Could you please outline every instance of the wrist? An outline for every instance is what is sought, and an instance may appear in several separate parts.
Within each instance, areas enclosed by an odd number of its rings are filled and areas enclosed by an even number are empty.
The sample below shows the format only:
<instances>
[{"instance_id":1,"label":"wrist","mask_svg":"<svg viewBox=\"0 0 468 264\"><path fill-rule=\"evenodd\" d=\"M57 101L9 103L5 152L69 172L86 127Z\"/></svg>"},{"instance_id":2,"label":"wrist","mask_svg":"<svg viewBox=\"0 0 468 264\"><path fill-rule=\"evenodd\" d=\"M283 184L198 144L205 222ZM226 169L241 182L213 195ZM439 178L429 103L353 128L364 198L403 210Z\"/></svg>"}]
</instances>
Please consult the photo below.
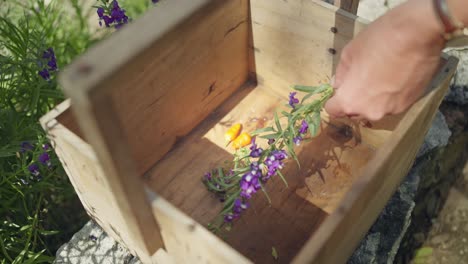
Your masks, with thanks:
<instances>
[{"instance_id":1,"label":"wrist","mask_svg":"<svg viewBox=\"0 0 468 264\"><path fill-rule=\"evenodd\" d=\"M410 0L391 10L395 14L390 18L395 20L395 27L406 33L403 34L412 34L416 37L412 38L416 47L429 46L439 47L444 45L445 41L443 37L445 30L444 26L441 24L432 4L432 0Z\"/></svg>"},{"instance_id":2,"label":"wrist","mask_svg":"<svg viewBox=\"0 0 468 264\"><path fill-rule=\"evenodd\" d=\"M463 24L465 27L468 26L468 6L466 0L446 0L449 9L454 18L455 19Z\"/></svg>"}]
</instances>

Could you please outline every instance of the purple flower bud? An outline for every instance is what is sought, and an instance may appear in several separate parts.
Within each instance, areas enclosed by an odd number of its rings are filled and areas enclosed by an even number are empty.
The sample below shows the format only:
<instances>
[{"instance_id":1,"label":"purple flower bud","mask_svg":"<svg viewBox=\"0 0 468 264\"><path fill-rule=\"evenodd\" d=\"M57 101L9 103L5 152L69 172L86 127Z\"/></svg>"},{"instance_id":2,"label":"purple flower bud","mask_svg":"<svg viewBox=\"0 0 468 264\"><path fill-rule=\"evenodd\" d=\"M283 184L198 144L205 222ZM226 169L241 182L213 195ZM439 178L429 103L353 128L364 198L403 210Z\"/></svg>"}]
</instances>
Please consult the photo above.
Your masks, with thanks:
<instances>
[{"instance_id":1,"label":"purple flower bud","mask_svg":"<svg viewBox=\"0 0 468 264\"><path fill-rule=\"evenodd\" d=\"M106 15L105 14L102 18L104 21L106 27L109 27L114 21L114 19L113 18Z\"/></svg>"},{"instance_id":2,"label":"purple flower bud","mask_svg":"<svg viewBox=\"0 0 468 264\"><path fill-rule=\"evenodd\" d=\"M297 144L295 145L299 146L303 138L299 135L300 136L298 136L294 138L293 139L294 144Z\"/></svg>"},{"instance_id":3,"label":"purple flower bud","mask_svg":"<svg viewBox=\"0 0 468 264\"><path fill-rule=\"evenodd\" d=\"M275 139L271 139L273 138L269 139L268 140L268 145L272 145L275 141Z\"/></svg>"},{"instance_id":4,"label":"purple flower bud","mask_svg":"<svg viewBox=\"0 0 468 264\"><path fill-rule=\"evenodd\" d=\"M306 121L304 120L302 120L301 127L299 130L300 135L301 134L303 134L307 133L308 127L308 125Z\"/></svg>"},{"instance_id":5,"label":"purple flower bud","mask_svg":"<svg viewBox=\"0 0 468 264\"><path fill-rule=\"evenodd\" d=\"M224 220L226 223L230 223L231 222L239 216L240 215L229 213L224 216Z\"/></svg>"},{"instance_id":6,"label":"purple flower bud","mask_svg":"<svg viewBox=\"0 0 468 264\"><path fill-rule=\"evenodd\" d=\"M38 73L44 80L49 81L50 79L50 74L48 70L46 69L44 69L38 72Z\"/></svg>"},{"instance_id":7,"label":"purple flower bud","mask_svg":"<svg viewBox=\"0 0 468 264\"><path fill-rule=\"evenodd\" d=\"M155 4L159 2L159 0L152 0L152 4L153 3Z\"/></svg>"},{"instance_id":8,"label":"purple flower bud","mask_svg":"<svg viewBox=\"0 0 468 264\"><path fill-rule=\"evenodd\" d=\"M295 95L298 93L294 92L290 92L289 97L289 105L293 108L295 108L295 104L299 103L299 101L296 97L295 99Z\"/></svg>"},{"instance_id":9,"label":"purple flower bud","mask_svg":"<svg viewBox=\"0 0 468 264\"><path fill-rule=\"evenodd\" d=\"M101 7L100 6L97 10L97 15L98 13L99 18L102 18L104 14L104 9Z\"/></svg>"},{"instance_id":10,"label":"purple flower bud","mask_svg":"<svg viewBox=\"0 0 468 264\"><path fill-rule=\"evenodd\" d=\"M25 141L21 143L21 147L20 152L22 153L26 153L24 152L30 151L34 149L34 147L30 142L26 141Z\"/></svg>"},{"instance_id":11,"label":"purple flower bud","mask_svg":"<svg viewBox=\"0 0 468 264\"><path fill-rule=\"evenodd\" d=\"M50 145L48 144L43 144L42 146L43 150L45 150L46 151L50 149Z\"/></svg>"},{"instance_id":12,"label":"purple flower bud","mask_svg":"<svg viewBox=\"0 0 468 264\"><path fill-rule=\"evenodd\" d=\"M43 152L38 158L39 162L43 163L42 164L46 165L50 168L52 165L51 163L49 154L47 152Z\"/></svg>"},{"instance_id":13,"label":"purple flower bud","mask_svg":"<svg viewBox=\"0 0 468 264\"><path fill-rule=\"evenodd\" d=\"M211 181L212 177L212 176L211 172L208 172L204 174L204 180Z\"/></svg>"},{"instance_id":14,"label":"purple flower bud","mask_svg":"<svg viewBox=\"0 0 468 264\"><path fill-rule=\"evenodd\" d=\"M38 177L40 176L39 168L37 164L34 163L28 166L29 173L30 172L33 176Z\"/></svg>"}]
</instances>

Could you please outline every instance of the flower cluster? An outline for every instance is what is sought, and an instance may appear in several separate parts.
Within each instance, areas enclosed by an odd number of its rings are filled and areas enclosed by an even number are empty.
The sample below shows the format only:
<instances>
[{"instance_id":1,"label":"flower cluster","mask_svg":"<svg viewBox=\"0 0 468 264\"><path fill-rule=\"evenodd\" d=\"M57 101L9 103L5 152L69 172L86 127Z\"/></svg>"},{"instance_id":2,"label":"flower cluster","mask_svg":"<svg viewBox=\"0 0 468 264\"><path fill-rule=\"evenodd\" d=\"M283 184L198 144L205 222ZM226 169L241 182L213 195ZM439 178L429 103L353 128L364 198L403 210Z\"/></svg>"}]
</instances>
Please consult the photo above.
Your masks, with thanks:
<instances>
[{"instance_id":1,"label":"flower cluster","mask_svg":"<svg viewBox=\"0 0 468 264\"><path fill-rule=\"evenodd\" d=\"M27 168L31 175L33 180L40 181L42 178L39 165L43 166L51 170L53 166L48 152L50 148L49 144L44 144L42 147L43 152L39 155L37 159L40 163L34 162L32 162ZM33 151L35 148L30 142L26 141L21 143L20 153L24 154L28 154L28 152ZM28 179L20 179L22 183L26 185L29 184Z\"/></svg>"},{"instance_id":2,"label":"flower cluster","mask_svg":"<svg viewBox=\"0 0 468 264\"><path fill-rule=\"evenodd\" d=\"M284 166L283 160L287 158L287 154L285 150L275 150L271 153L272 154L266 158L265 164L267 167L267 172L262 179L265 183L268 179L277 174L277 172L283 168Z\"/></svg>"},{"instance_id":3,"label":"flower cluster","mask_svg":"<svg viewBox=\"0 0 468 264\"><path fill-rule=\"evenodd\" d=\"M104 21L105 26L108 27L114 26L117 29L128 23L129 18L127 17L125 13L126 11L120 7L118 2L117 0L113 0L109 6L104 5L97 8L97 13L99 17L99 25L102 26L102 21Z\"/></svg>"},{"instance_id":4,"label":"flower cluster","mask_svg":"<svg viewBox=\"0 0 468 264\"><path fill-rule=\"evenodd\" d=\"M309 133L312 138L317 132L317 128L320 124L320 112L324 104L333 93L333 88L328 84L317 86L294 86L295 90L307 93L300 104L295 92L289 93L289 105L292 109L289 113L282 111L282 117L287 118L288 124L282 125L277 114L275 113L273 126L261 128L252 132L253 137L249 145L245 145L240 148L235 147L234 162L225 164L233 165L232 170L220 167L205 174L203 180L208 189L216 194L224 204L223 209L215 223L210 224L210 229L217 232L222 225L232 223L235 219L239 218L242 212L248 208L248 200L261 189L270 202L269 197L264 186L269 179L277 175L282 179L288 188L287 182L281 172L285 165L285 159L292 157L299 163L293 147L299 144ZM264 149L256 143L257 138L268 140L268 145ZM321 98L308 102L304 102L314 94L322 94Z\"/></svg>"},{"instance_id":5,"label":"flower cluster","mask_svg":"<svg viewBox=\"0 0 468 264\"><path fill-rule=\"evenodd\" d=\"M51 72L54 72L58 70L55 54L53 48L48 48L47 50L43 52L42 59L47 61L46 65L47 66L42 67L42 64L41 62L39 66L43 68L41 69L38 73L44 80L49 81L51 76L50 75Z\"/></svg>"}]
</instances>

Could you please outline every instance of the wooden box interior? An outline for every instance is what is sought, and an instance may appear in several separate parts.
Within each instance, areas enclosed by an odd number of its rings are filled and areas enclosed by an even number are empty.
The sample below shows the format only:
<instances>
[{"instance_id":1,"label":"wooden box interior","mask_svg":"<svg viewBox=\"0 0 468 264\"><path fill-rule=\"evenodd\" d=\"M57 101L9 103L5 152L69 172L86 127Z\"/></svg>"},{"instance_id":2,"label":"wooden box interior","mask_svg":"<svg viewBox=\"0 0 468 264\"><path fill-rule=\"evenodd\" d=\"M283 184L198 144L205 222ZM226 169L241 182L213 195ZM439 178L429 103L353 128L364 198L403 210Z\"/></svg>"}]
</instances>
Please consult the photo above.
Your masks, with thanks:
<instances>
[{"instance_id":1,"label":"wooden box interior","mask_svg":"<svg viewBox=\"0 0 468 264\"><path fill-rule=\"evenodd\" d=\"M207 191L201 180L204 173L232 159L232 149L225 147L224 132L233 123L241 122L246 132L271 124L274 111L284 108L293 84L312 85L328 81L332 75L341 49L364 25L354 17L325 4L313 1L292 1L242 0L213 2L189 16L170 33L166 33L159 41L129 63L119 76L106 80L102 94L111 99L130 150L128 156L135 164L141 180L153 191L164 198L200 224L206 226L220 211L223 204ZM251 207L234 225L231 231L226 233L226 242L249 259L258 263L274 262L270 251L275 247L283 263L290 262L326 218L338 208L344 196L360 176L363 168L371 162L377 150L390 138L402 115L365 126L346 120L331 120L324 114L319 134L312 140L303 143L297 150L301 168L291 159L283 171L288 181L289 188L276 176L265 186L272 200L271 205L261 191L250 200ZM70 110L57 117L58 122L86 141ZM330 31L331 26L339 29L337 34Z\"/></svg>"}]
</instances>

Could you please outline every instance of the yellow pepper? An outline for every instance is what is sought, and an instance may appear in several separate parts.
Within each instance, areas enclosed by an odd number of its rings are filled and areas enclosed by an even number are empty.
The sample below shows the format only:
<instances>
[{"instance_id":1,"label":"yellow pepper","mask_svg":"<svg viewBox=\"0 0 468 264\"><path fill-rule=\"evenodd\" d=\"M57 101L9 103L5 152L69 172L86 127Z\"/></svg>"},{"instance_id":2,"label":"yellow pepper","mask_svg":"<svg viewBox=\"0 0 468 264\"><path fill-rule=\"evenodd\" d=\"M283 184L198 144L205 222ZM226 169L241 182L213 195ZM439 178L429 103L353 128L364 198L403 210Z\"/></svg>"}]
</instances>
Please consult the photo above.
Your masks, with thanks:
<instances>
[{"instance_id":1,"label":"yellow pepper","mask_svg":"<svg viewBox=\"0 0 468 264\"><path fill-rule=\"evenodd\" d=\"M225 134L225 140L229 143L237 138L240 132L242 127L241 124L237 123L235 124L229 128Z\"/></svg>"},{"instance_id":2,"label":"yellow pepper","mask_svg":"<svg viewBox=\"0 0 468 264\"><path fill-rule=\"evenodd\" d=\"M237 150L238 149L246 146L250 144L251 142L251 137L248 133L244 132L243 131L232 143L232 147Z\"/></svg>"}]
</instances>

